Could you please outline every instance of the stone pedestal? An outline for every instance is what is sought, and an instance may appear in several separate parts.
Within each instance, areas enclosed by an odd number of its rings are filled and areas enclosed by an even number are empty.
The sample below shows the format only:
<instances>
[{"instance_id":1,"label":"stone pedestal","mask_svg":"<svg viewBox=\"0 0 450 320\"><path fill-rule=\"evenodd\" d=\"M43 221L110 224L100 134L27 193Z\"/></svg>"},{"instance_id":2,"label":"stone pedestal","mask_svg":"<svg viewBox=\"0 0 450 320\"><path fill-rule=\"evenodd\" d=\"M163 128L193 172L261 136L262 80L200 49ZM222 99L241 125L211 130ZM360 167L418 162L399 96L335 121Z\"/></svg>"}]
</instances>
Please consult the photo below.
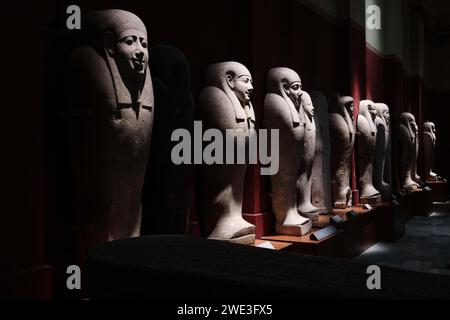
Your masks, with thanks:
<instances>
[{"instance_id":1,"label":"stone pedestal","mask_svg":"<svg viewBox=\"0 0 450 320\"><path fill-rule=\"evenodd\" d=\"M445 202L449 200L448 186L448 182L446 181L427 181L428 186L431 188L431 198L433 202Z\"/></svg>"},{"instance_id":2,"label":"stone pedestal","mask_svg":"<svg viewBox=\"0 0 450 320\"><path fill-rule=\"evenodd\" d=\"M382 198L381 195L377 195L375 196L367 196L369 197L361 196L360 199L360 204L365 205L363 204L368 204L372 206L375 205L376 205L382 202Z\"/></svg>"}]
</instances>

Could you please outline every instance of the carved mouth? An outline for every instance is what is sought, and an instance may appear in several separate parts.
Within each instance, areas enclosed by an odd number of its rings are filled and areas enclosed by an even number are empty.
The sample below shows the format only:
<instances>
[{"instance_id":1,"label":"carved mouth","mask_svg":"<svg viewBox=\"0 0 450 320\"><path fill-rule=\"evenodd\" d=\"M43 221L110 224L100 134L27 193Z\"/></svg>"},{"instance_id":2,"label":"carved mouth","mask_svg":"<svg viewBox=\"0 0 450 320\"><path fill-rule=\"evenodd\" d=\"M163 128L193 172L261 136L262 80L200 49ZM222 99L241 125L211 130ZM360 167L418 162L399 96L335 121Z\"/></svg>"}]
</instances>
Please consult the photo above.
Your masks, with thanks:
<instances>
[{"instance_id":1,"label":"carved mouth","mask_svg":"<svg viewBox=\"0 0 450 320\"><path fill-rule=\"evenodd\" d=\"M132 60L133 64L139 69L141 70L141 68L142 70L145 64L145 60L133 59Z\"/></svg>"}]
</instances>

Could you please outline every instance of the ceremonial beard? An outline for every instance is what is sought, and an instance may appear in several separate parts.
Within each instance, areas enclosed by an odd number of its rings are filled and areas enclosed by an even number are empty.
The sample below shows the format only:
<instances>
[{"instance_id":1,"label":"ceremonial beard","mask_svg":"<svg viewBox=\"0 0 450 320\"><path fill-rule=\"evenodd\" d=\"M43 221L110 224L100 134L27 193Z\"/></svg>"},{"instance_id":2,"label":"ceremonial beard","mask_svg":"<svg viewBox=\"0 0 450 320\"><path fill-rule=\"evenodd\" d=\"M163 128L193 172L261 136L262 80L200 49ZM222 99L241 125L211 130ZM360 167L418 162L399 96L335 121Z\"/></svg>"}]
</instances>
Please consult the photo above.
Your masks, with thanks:
<instances>
[{"instance_id":1,"label":"ceremonial beard","mask_svg":"<svg viewBox=\"0 0 450 320\"><path fill-rule=\"evenodd\" d=\"M145 82L145 73L143 74L138 72L134 72L127 77L122 76L123 81L125 85L130 93L133 103L138 102Z\"/></svg>"}]
</instances>

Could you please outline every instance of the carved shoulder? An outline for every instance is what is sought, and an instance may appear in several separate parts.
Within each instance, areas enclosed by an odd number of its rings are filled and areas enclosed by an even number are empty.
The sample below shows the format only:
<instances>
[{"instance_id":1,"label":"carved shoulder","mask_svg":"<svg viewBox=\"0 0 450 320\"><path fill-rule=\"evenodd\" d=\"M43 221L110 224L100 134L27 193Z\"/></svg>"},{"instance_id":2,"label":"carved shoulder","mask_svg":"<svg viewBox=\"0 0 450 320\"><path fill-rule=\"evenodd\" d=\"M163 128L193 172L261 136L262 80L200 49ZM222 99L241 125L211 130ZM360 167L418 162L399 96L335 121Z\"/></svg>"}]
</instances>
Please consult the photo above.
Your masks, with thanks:
<instances>
[{"instance_id":1,"label":"carved shoulder","mask_svg":"<svg viewBox=\"0 0 450 320\"><path fill-rule=\"evenodd\" d=\"M293 126L293 121L290 107L283 97L277 94L272 93L268 93L265 97L264 104L264 125L267 127L279 128L283 126L290 128Z\"/></svg>"},{"instance_id":2,"label":"carved shoulder","mask_svg":"<svg viewBox=\"0 0 450 320\"><path fill-rule=\"evenodd\" d=\"M360 114L357 119L357 131L360 132L366 133L370 132L369 122L368 121L366 117Z\"/></svg>"},{"instance_id":3,"label":"carved shoulder","mask_svg":"<svg viewBox=\"0 0 450 320\"><path fill-rule=\"evenodd\" d=\"M272 93L268 93L265 97L264 102L264 110L265 114L277 115L279 116L284 114L288 114L289 112L288 106L284 98L277 94Z\"/></svg>"},{"instance_id":4,"label":"carved shoulder","mask_svg":"<svg viewBox=\"0 0 450 320\"><path fill-rule=\"evenodd\" d=\"M345 132L345 134L348 134L349 132L348 127L343 116L341 114L332 112L334 113L330 113L329 117L330 125L330 130L335 131Z\"/></svg>"},{"instance_id":5,"label":"carved shoulder","mask_svg":"<svg viewBox=\"0 0 450 320\"><path fill-rule=\"evenodd\" d=\"M410 131L404 124L400 124L399 129L399 135L401 140L404 141L406 141L405 140L410 142L415 138L411 136Z\"/></svg>"},{"instance_id":6,"label":"carved shoulder","mask_svg":"<svg viewBox=\"0 0 450 320\"><path fill-rule=\"evenodd\" d=\"M205 122L205 126L221 129L231 129L236 127L236 122L235 115L232 103L230 99L224 91L219 88L213 86L205 87L200 94L198 110L200 118Z\"/></svg>"},{"instance_id":7,"label":"carved shoulder","mask_svg":"<svg viewBox=\"0 0 450 320\"><path fill-rule=\"evenodd\" d=\"M116 104L115 94L111 76L104 58L95 50L91 47L86 45L82 45L73 50L69 57L70 81L75 85L70 88L70 95L80 100L82 105L86 107L92 108L94 113L100 109L108 112L108 118L112 117L112 110Z\"/></svg>"}]
</instances>

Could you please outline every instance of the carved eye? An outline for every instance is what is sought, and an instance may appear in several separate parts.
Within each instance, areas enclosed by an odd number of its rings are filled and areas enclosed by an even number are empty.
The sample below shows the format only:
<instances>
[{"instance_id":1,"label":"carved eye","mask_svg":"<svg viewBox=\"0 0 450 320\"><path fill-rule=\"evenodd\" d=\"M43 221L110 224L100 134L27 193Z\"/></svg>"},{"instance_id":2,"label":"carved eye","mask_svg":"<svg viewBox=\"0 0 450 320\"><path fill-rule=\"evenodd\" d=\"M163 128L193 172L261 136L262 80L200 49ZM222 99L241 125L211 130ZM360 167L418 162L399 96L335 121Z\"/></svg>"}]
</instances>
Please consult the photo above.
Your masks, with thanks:
<instances>
[{"instance_id":1,"label":"carved eye","mask_svg":"<svg viewBox=\"0 0 450 320\"><path fill-rule=\"evenodd\" d=\"M291 88L294 90L298 90L299 89L299 85L295 85Z\"/></svg>"},{"instance_id":2,"label":"carved eye","mask_svg":"<svg viewBox=\"0 0 450 320\"><path fill-rule=\"evenodd\" d=\"M144 40L144 42L142 42L142 46L143 48L147 48L147 44Z\"/></svg>"},{"instance_id":3,"label":"carved eye","mask_svg":"<svg viewBox=\"0 0 450 320\"><path fill-rule=\"evenodd\" d=\"M129 39L131 38L125 40L125 42L126 44L131 46L133 43L134 42L133 39Z\"/></svg>"}]
</instances>

